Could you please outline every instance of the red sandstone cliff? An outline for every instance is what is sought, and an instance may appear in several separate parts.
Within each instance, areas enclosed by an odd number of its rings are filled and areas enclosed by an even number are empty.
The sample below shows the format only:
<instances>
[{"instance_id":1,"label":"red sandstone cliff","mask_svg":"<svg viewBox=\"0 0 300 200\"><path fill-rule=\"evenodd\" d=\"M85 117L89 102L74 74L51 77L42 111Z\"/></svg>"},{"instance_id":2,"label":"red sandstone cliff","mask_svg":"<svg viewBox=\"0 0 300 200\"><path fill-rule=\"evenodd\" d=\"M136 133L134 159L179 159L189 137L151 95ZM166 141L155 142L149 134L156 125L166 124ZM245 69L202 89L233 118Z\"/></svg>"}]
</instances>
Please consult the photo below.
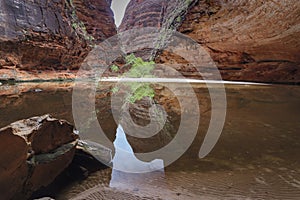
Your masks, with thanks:
<instances>
[{"instance_id":1,"label":"red sandstone cliff","mask_svg":"<svg viewBox=\"0 0 300 200\"><path fill-rule=\"evenodd\" d=\"M179 18L181 25L178 30L190 37L207 49L211 56L217 64L224 79L229 80L240 80L270 82L300 82L300 56L300 41L299 36L300 28L300 3L296 0L286 1L234 0L194 0L195 5L189 9L186 16ZM90 50L90 44L97 43L117 33L114 23L113 16L110 8L111 0L62 0L16 1L8 0L0 2L0 79L16 79L21 80L44 79L61 79L74 77L72 71L77 69ZM118 30L122 31L138 27L160 27L165 19L174 11L171 4L178 0L132 0L129 4L122 24ZM178 58L165 52L156 59L158 63L178 62ZM179 69L185 76L198 77L196 71L183 64Z\"/></svg>"},{"instance_id":2,"label":"red sandstone cliff","mask_svg":"<svg viewBox=\"0 0 300 200\"><path fill-rule=\"evenodd\" d=\"M193 7L189 9L187 15L181 18L183 20L178 30L190 37L207 49L211 56L218 66L223 78L227 80L243 80L250 81L271 82L300 83L300 75L300 2L297 0L284 1L276 0L271 1L249 0L199 0ZM159 26L162 18L173 10L162 6L163 4L167 5L171 1L163 0L158 1L136 0L132 0L128 6L123 22L120 28L121 31L127 30L133 27ZM164 53L156 60L162 63L175 62L179 60L175 56ZM180 70L187 76L197 76L193 69L183 65Z\"/></svg>"},{"instance_id":3,"label":"red sandstone cliff","mask_svg":"<svg viewBox=\"0 0 300 200\"><path fill-rule=\"evenodd\" d=\"M144 27L160 27L162 22L162 18L164 13L164 9L163 8L166 4L166 0L131 0L128 5L126 9L124 17L121 24L119 28L119 31L123 31L133 29L131 28Z\"/></svg>"},{"instance_id":4,"label":"red sandstone cliff","mask_svg":"<svg viewBox=\"0 0 300 200\"><path fill-rule=\"evenodd\" d=\"M22 80L41 79L64 78L72 77L72 73L66 73L70 70L76 70L91 49L90 45L101 41L116 34L116 28L114 24L113 14L110 8L111 0L48 0L28 1L24 0L18 1L8 0L6 1L0 1L0 79L15 79Z\"/></svg>"}]
</instances>

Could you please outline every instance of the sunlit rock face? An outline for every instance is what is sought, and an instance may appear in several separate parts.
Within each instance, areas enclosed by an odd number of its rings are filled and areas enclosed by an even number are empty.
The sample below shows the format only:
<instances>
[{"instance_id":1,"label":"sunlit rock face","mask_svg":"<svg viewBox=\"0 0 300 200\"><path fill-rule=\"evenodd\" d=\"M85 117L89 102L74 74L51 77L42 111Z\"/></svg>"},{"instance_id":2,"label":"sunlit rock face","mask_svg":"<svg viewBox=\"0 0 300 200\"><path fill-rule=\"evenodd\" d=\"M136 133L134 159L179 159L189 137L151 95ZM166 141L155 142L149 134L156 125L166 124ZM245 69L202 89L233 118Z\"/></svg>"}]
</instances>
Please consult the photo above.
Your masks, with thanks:
<instances>
[{"instance_id":1,"label":"sunlit rock face","mask_svg":"<svg viewBox=\"0 0 300 200\"><path fill-rule=\"evenodd\" d=\"M65 121L55 119L47 115L36 117L15 122L5 127L0 129L0 162L0 185L1 199L27 199L32 193L40 188L49 184L69 165L73 158L77 142L78 136L73 133L73 126Z\"/></svg>"},{"instance_id":2,"label":"sunlit rock face","mask_svg":"<svg viewBox=\"0 0 300 200\"><path fill-rule=\"evenodd\" d=\"M85 1L79 0L49 0L27 1L23 0L19 1L9 0L0 2L0 79L14 79L29 80L35 78L34 73L38 79L67 78L73 75L66 73L67 70L76 70L89 52L91 48L88 44L97 43L117 33L114 23L113 14L110 8L111 1L107 0L89 0ZM39 75L48 70L49 77ZM65 74L54 73L52 72L66 71Z\"/></svg>"},{"instance_id":3,"label":"sunlit rock face","mask_svg":"<svg viewBox=\"0 0 300 200\"><path fill-rule=\"evenodd\" d=\"M190 8L185 16L180 18L182 21L178 31L190 37L199 43L208 51L220 70L223 79L228 80L243 80L248 81L292 83L300 83L300 59L299 55L300 49L299 29L300 25L300 2L296 0L286 1L274 0L276 1L244 0L199 0ZM172 7L167 5L172 1L160 1L156 4L152 1L132 0L128 6L120 30L127 30L133 27L148 27L150 26L159 27L164 16L173 11ZM173 63L178 61L177 56L171 55L166 51L158 58L157 62L168 64ZM198 78L193 69L186 65L182 64L181 70L186 76Z\"/></svg>"}]
</instances>

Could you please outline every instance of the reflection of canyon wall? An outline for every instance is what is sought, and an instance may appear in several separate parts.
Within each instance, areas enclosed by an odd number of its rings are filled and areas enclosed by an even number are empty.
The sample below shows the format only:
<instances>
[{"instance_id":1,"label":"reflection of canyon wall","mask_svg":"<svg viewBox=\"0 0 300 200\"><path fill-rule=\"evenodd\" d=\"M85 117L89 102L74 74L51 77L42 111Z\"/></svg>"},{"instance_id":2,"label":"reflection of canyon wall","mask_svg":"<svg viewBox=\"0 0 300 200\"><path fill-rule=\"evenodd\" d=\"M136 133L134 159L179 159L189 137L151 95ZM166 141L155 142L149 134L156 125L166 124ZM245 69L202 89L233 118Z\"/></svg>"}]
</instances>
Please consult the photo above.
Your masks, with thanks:
<instances>
[{"instance_id":1,"label":"reflection of canyon wall","mask_svg":"<svg viewBox=\"0 0 300 200\"><path fill-rule=\"evenodd\" d=\"M209 1L199 0L188 12L186 16L179 18L183 21L178 30L190 37L206 48L220 69L223 79L230 80L241 80L271 82L300 82L300 59L299 55L300 49L300 41L299 37L300 31L300 2L296 0L286 1L274 0L276 1L242 0L213 0ZM158 1L158 4L150 3L145 0L132 0L128 6L123 22L120 29L126 30L132 27L159 26L162 17L172 11L172 9L163 10L167 7L158 5L169 4L166 0ZM176 62L177 58L165 52L157 61L161 63L169 63ZM188 66L182 65L182 71L188 76L197 76L194 70L189 68Z\"/></svg>"},{"instance_id":2,"label":"reflection of canyon wall","mask_svg":"<svg viewBox=\"0 0 300 200\"><path fill-rule=\"evenodd\" d=\"M105 0L89 0L85 1L79 0L49 0L27 1L23 0L19 1L8 0L0 2L0 79L32 79L33 74L42 79L49 79L51 75L55 78L66 78L67 73L59 75L58 71L62 70L65 72L69 70L77 69L91 48L89 44L100 42L116 33L113 16L110 6L111 1ZM46 71L50 72L43 76L39 73Z\"/></svg>"},{"instance_id":3,"label":"reflection of canyon wall","mask_svg":"<svg viewBox=\"0 0 300 200\"><path fill-rule=\"evenodd\" d=\"M150 112L150 108L156 104L152 101L147 98L143 98L142 100L138 101L134 104L126 104L124 110L128 110L128 112L123 112L122 117L120 123L122 126L125 133L127 134L126 137L128 141L133 149L135 153L140 153L151 152L161 148L170 142L172 139L171 133L173 128L167 118L164 126L164 121L160 115L158 114L159 110L153 113Z\"/></svg>"}]
</instances>

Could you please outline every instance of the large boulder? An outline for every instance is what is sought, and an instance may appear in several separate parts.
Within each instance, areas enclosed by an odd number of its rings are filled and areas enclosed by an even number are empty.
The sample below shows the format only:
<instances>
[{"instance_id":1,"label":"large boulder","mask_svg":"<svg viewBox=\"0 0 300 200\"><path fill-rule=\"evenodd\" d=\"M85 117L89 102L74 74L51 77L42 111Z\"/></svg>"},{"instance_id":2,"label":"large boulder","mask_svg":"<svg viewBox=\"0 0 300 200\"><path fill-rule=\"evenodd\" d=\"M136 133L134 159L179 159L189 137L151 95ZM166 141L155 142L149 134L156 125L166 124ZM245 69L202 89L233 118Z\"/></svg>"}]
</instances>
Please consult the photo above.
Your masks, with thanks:
<instances>
[{"instance_id":1,"label":"large boulder","mask_svg":"<svg viewBox=\"0 0 300 200\"><path fill-rule=\"evenodd\" d=\"M74 133L73 126L66 121L54 119L48 115L40 116L15 122L5 127L0 129L0 169L0 191L2 199L26 199L35 191L43 186L46 186L52 182L71 162L75 152L78 136Z\"/></svg>"}]
</instances>

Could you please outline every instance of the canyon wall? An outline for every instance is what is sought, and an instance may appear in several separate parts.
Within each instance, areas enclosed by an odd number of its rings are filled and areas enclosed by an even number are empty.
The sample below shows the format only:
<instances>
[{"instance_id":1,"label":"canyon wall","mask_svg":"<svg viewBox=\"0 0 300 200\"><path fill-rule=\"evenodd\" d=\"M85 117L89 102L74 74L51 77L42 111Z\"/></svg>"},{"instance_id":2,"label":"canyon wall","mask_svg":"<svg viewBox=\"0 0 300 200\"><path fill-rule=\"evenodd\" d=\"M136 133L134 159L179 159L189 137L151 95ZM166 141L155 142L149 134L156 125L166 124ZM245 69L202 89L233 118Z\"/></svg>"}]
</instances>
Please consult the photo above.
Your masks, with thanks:
<instances>
[{"instance_id":1,"label":"canyon wall","mask_svg":"<svg viewBox=\"0 0 300 200\"><path fill-rule=\"evenodd\" d=\"M118 31L122 31L129 30L133 28L144 27L160 27L162 22L162 16L164 11L163 7L166 6L166 0L131 0L128 5L126 9L124 17Z\"/></svg>"},{"instance_id":2,"label":"canyon wall","mask_svg":"<svg viewBox=\"0 0 300 200\"><path fill-rule=\"evenodd\" d=\"M285 1L275 0L271 1L251 0L200 0L194 2L193 6L191 6L186 15L180 16L181 24L178 29L178 31L192 38L208 51L210 55L217 65L224 80L236 80L266 82L287 83L300 83L300 15L300 2L296 0ZM152 26L159 27L161 24L161 19L169 13L174 11L168 5L171 1L162 0L158 1L136 0L132 0L128 6L121 26L120 27L120 32L135 27L147 27ZM159 63L169 64L168 63L180 62L180 58L167 52L163 52L156 60ZM178 70L187 76L191 77L198 78L199 74L192 68L187 65L183 64Z\"/></svg>"},{"instance_id":3,"label":"canyon wall","mask_svg":"<svg viewBox=\"0 0 300 200\"><path fill-rule=\"evenodd\" d=\"M113 14L110 8L111 0L17 0L8 0L4 1L0 1L0 79L4 80L13 79L20 80L43 79L57 79L72 78L72 73L70 71L78 69L78 68L90 50L92 45L116 34L116 28L114 22Z\"/></svg>"},{"instance_id":4,"label":"canyon wall","mask_svg":"<svg viewBox=\"0 0 300 200\"><path fill-rule=\"evenodd\" d=\"M275 0L271 1L249 0L192 0L187 2L192 3L188 11L175 19L180 25L177 30L193 39L206 49L219 68L224 80L239 80L265 82L294 83L300 83L300 41L299 37L300 29L300 2L296 0L285 1ZM111 0L30 0L24 1L9 0L0 2L0 80L45 80L74 78L74 74L94 44L116 34L116 28L114 24L113 14L110 8ZM140 27L161 27L166 19L174 10L173 4L180 0L132 0L129 4L119 31L123 31ZM188 77L199 78L199 74L196 69L189 66L178 57L167 52L163 52L156 58L156 62L165 64L177 62L181 63L181 67L175 68Z\"/></svg>"}]
</instances>

